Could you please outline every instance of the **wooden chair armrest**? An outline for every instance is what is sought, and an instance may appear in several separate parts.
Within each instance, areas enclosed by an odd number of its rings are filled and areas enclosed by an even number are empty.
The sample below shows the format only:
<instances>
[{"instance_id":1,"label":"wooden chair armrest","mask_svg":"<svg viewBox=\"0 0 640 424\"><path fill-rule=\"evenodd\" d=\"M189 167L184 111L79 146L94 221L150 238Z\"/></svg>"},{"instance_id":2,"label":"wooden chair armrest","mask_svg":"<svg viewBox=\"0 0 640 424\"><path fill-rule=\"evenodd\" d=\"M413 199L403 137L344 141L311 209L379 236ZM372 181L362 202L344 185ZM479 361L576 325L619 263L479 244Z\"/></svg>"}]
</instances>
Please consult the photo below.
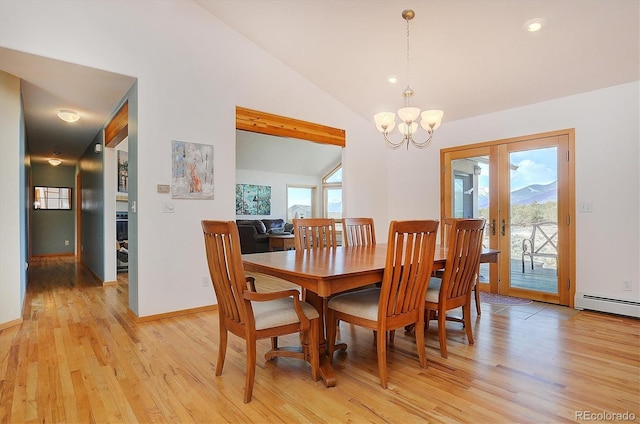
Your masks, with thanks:
<instances>
[{"instance_id":1,"label":"wooden chair armrest","mask_svg":"<svg viewBox=\"0 0 640 424\"><path fill-rule=\"evenodd\" d=\"M290 289L282 291L259 293L258 292L246 291L243 292L243 298L250 301L269 301L289 297L293 297L295 311L301 324L301 330L307 330L310 326L310 320L307 318L302 309L299 297L300 293L294 289Z\"/></svg>"},{"instance_id":2,"label":"wooden chair armrest","mask_svg":"<svg viewBox=\"0 0 640 424\"><path fill-rule=\"evenodd\" d=\"M294 297L294 299L298 299L299 295L298 291L294 289L290 289L288 290L272 292L256 292L247 290L243 294L243 298L247 300L254 301L269 301L289 297Z\"/></svg>"}]
</instances>

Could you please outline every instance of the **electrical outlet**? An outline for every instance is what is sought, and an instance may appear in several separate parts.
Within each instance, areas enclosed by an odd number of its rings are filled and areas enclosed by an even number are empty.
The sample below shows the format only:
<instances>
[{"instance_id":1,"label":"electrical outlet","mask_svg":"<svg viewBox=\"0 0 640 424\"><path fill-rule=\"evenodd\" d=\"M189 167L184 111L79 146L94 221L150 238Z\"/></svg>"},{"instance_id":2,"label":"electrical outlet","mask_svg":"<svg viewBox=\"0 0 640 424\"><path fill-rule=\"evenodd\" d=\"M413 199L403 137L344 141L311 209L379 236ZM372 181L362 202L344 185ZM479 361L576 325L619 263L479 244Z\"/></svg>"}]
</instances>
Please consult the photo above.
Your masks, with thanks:
<instances>
[{"instance_id":1,"label":"electrical outlet","mask_svg":"<svg viewBox=\"0 0 640 424\"><path fill-rule=\"evenodd\" d=\"M162 212L165 213L174 213L174 204L171 202L164 202L163 204L163 208Z\"/></svg>"},{"instance_id":2,"label":"electrical outlet","mask_svg":"<svg viewBox=\"0 0 640 424\"><path fill-rule=\"evenodd\" d=\"M201 283L202 287L207 287L209 286L209 282L207 277L202 277L201 279Z\"/></svg>"},{"instance_id":3,"label":"electrical outlet","mask_svg":"<svg viewBox=\"0 0 640 424\"><path fill-rule=\"evenodd\" d=\"M66 245L64 246L69 246L70 243L69 240L65 240L64 244Z\"/></svg>"},{"instance_id":4,"label":"electrical outlet","mask_svg":"<svg viewBox=\"0 0 640 424\"><path fill-rule=\"evenodd\" d=\"M631 282L629 281L624 281L623 284L622 290L625 291L631 291Z\"/></svg>"}]
</instances>

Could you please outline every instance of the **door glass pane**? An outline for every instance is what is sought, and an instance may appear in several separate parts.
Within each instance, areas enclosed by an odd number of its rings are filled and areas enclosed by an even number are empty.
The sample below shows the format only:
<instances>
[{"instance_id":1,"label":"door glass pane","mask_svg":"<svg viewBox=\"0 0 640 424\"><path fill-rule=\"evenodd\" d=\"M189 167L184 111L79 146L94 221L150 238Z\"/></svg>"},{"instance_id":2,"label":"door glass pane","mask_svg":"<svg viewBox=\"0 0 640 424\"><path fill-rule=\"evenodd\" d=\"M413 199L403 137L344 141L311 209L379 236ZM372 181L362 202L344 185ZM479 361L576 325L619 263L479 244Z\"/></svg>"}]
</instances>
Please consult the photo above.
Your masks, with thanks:
<instances>
[{"instance_id":1,"label":"door glass pane","mask_svg":"<svg viewBox=\"0 0 640 424\"><path fill-rule=\"evenodd\" d=\"M511 287L558 294L558 235L557 146L539 149L513 152L510 153L510 228L511 240L510 283Z\"/></svg>"},{"instance_id":2,"label":"door glass pane","mask_svg":"<svg viewBox=\"0 0 640 424\"><path fill-rule=\"evenodd\" d=\"M489 221L489 169L489 156L476 156L461 159L453 160L451 165L453 173L453 218L485 218L488 225ZM483 263L480 267L480 281L489 281L489 263ZM484 239L483 243L484 247L489 247L489 231L487 226L484 233Z\"/></svg>"}]
</instances>

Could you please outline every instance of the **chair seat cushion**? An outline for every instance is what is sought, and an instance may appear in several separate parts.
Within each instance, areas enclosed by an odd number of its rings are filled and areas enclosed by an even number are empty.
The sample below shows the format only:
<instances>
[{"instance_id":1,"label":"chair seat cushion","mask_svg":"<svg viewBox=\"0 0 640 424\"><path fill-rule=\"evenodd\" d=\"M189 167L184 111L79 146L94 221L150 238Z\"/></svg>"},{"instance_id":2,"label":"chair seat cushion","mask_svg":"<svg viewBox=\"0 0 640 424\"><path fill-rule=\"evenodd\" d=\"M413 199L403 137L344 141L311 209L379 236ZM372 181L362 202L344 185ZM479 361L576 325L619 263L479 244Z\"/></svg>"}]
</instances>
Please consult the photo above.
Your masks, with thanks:
<instances>
[{"instance_id":1,"label":"chair seat cushion","mask_svg":"<svg viewBox=\"0 0 640 424\"><path fill-rule=\"evenodd\" d=\"M438 303L439 299L439 294L442 281L440 278L431 277L425 299L427 302Z\"/></svg>"},{"instance_id":2,"label":"chair seat cushion","mask_svg":"<svg viewBox=\"0 0 640 424\"><path fill-rule=\"evenodd\" d=\"M381 288L372 288L370 289L360 290L338 295L330 299L327 305L330 309L358 317L374 321L378 320L378 308Z\"/></svg>"},{"instance_id":3,"label":"chair seat cushion","mask_svg":"<svg viewBox=\"0 0 640 424\"><path fill-rule=\"evenodd\" d=\"M257 330L287 325L299 322L294 306L293 298L285 298L262 302L251 301L254 314L256 329ZM311 305L305 302L300 302L304 313L307 318L312 319L320 318L317 310Z\"/></svg>"}]
</instances>

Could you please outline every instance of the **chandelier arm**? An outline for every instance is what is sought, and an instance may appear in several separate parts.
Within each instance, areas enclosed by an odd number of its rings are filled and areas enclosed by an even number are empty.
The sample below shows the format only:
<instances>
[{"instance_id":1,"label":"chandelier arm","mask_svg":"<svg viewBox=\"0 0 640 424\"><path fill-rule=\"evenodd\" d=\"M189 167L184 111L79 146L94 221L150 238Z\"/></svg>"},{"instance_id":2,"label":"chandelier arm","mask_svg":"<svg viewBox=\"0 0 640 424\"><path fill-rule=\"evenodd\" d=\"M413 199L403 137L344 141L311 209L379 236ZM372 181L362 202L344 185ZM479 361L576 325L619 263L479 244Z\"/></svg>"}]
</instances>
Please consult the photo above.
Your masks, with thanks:
<instances>
[{"instance_id":1,"label":"chandelier arm","mask_svg":"<svg viewBox=\"0 0 640 424\"><path fill-rule=\"evenodd\" d=\"M426 141L422 142L417 142L412 138L410 139L412 144L416 147L420 149L422 149L426 148L430 145L432 140L433 132L429 132L429 137Z\"/></svg>"},{"instance_id":2,"label":"chandelier arm","mask_svg":"<svg viewBox=\"0 0 640 424\"><path fill-rule=\"evenodd\" d=\"M399 148L400 147L405 143L407 137L403 137L401 141L396 143L392 141L387 137L388 133L384 131L383 135L387 146L388 147L394 150Z\"/></svg>"}]
</instances>

